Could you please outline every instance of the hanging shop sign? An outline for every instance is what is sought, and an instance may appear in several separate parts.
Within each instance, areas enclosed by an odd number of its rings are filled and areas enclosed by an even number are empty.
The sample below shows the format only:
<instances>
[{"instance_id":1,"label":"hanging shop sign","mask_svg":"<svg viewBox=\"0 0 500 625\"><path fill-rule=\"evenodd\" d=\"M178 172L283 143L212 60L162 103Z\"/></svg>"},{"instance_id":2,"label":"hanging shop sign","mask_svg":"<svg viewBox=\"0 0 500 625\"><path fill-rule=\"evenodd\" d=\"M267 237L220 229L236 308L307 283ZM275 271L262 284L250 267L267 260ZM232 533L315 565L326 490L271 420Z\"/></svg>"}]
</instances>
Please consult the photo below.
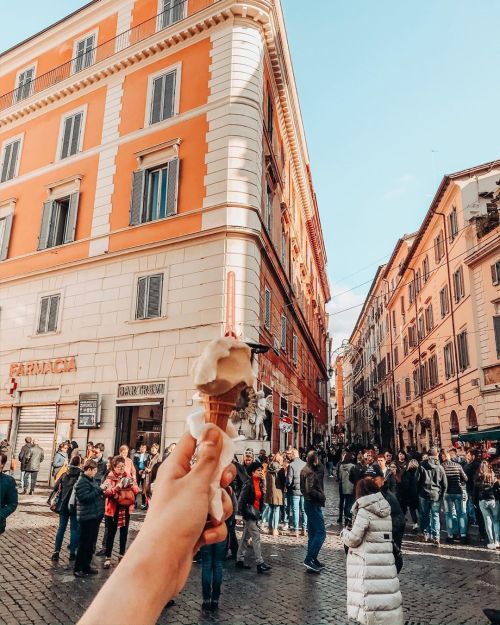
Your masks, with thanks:
<instances>
[{"instance_id":1,"label":"hanging shop sign","mask_svg":"<svg viewBox=\"0 0 500 625\"><path fill-rule=\"evenodd\" d=\"M165 382L155 382L153 383L129 384L120 384L118 388L118 399L141 398L147 397L150 398L163 398L165 393Z\"/></svg>"},{"instance_id":2,"label":"hanging shop sign","mask_svg":"<svg viewBox=\"0 0 500 625\"><path fill-rule=\"evenodd\" d=\"M77 370L75 357L66 357L47 360L19 362L11 363L9 371L9 377L18 377L35 375L69 373Z\"/></svg>"},{"instance_id":3,"label":"hanging shop sign","mask_svg":"<svg viewBox=\"0 0 500 625\"><path fill-rule=\"evenodd\" d=\"M99 393L83 393L79 395L78 412L78 429L94 429L100 427Z\"/></svg>"}]
</instances>

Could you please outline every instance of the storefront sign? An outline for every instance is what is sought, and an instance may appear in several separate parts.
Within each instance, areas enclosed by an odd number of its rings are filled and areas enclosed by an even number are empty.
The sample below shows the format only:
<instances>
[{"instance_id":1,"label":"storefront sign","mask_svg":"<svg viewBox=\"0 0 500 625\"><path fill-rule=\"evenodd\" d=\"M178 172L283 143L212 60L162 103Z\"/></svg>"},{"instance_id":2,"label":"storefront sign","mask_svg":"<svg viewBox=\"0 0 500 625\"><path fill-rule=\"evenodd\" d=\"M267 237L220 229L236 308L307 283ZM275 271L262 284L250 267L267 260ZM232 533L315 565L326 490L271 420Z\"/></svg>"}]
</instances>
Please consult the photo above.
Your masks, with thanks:
<instances>
[{"instance_id":1,"label":"storefront sign","mask_svg":"<svg viewBox=\"0 0 500 625\"><path fill-rule=\"evenodd\" d=\"M79 395L78 414L78 429L91 429L98 428L100 424L99 413L99 394L95 393L84 393Z\"/></svg>"},{"instance_id":2,"label":"storefront sign","mask_svg":"<svg viewBox=\"0 0 500 625\"><path fill-rule=\"evenodd\" d=\"M147 398L156 397L163 398L165 393L165 382L157 382L155 383L131 384L121 384L118 388L118 398L121 399L136 398L149 397Z\"/></svg>"},{"instance_id":3,"label":"storefront sign","mask_svg":"<svg viewBox=\"0 0 500 625\"><path fill-rule=\"evenodd\" d=\"M75 357L68 357L66 358L58 358L49 360L33 361L11 363L9 373L9 377L16 377L36 375L41 375L50 373L57 374L76 371L76 366Z\"/></svg>"}]
</instances>

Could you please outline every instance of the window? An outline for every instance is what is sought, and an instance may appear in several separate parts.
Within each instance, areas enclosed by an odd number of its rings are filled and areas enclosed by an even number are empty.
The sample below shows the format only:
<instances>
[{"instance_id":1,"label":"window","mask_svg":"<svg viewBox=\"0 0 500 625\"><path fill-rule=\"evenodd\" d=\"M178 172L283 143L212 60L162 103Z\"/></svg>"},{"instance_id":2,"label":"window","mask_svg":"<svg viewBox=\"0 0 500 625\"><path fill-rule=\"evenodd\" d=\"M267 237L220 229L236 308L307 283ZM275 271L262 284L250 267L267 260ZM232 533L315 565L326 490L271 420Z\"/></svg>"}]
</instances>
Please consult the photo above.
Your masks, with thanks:
<instances>
[{"instance_id":1,"label":"window","mask_svg":"<svg viewBox=\"0 0 500 625\"><path fill-rule=\"evenodd\" d=\"M394 309L392 312L392 325L393 335L395 338L396 334L396 313Z\"/></svg>"},{"instance_id":2,"label":"window","mask_svg":"<svg viewBox=\"0 0 500 625\"><path fill-rule=\"evenodd\" d=\"M423 261L422 270L423 280L425 284L428 281L430 274L429 258L426 256Z\"/></svg>"},{"instance_id":3,"label":"window","mask_svg":"<svg viewBox=\"0 0 500 625\"><path fill-rule=\"evenodd\" d=\"M268 93L267 106L267 130L269 139L272 140L273 130L273 102L271 93Z\"/></svg>"},{"instance_id":4,"label":"window","mask_svg":"<svg viewBox=\"0 0 500 625\"><path fill-rule=\"evenodd\" d=\"M21 148L21 137L8 142L4 145L1 164L0 183L2 183L12 179L18 175L18 171Z\"/></svg>"},{"instance_id":5,"label":"window","mask_svg":"<svg viewBox=\"0 0 500 625\"><path fill-rule=\"evenodd\" d=\"M417 270L415 273L415 294L418 294L421 290L421 274L420 270Z\"/></svg>"},{"instance_id":6,"label":"window","mask_svg":"<svg viewBox=\"0 0 500 625\"><path fill-rule=\"evenodd\" d=\"M298 336L295 334L293 334L292 341L292 360L294 365L297 365L298 359Z\"/></svg>"},{"instance_id":7,"label":"window","mask_svg":"<svg viewBox=\"0 0 500 625\"><path fill-rule=\"evenodd\" d=\"M453 277L454 299L457 304L464 296L464 286L463 267L461 266L454 272Z\"/></svg>"},{"instance_id":8,"label":"window","mask_svg":"<svg viewBox=\"0 0 500 625\"><path fill-rule=\"evenodd\" d=\"M453 348L453 343L449 341L444 347L445 376L447 380L455 375L454 357Z\"/></svg>"},{"instance_id":9,"label":"window","mask_svg":"<svg viewBox=\"0 0 500 625\"><path fill-rule=\"evenodd\" d=\"M405 379L405 395L406 401L410 401L411 399L411 386L410 379L411 378L407 377Z\"/></svg>"},{"instance_id":10,"label":"window","mask_svg":"<svg viewBox=\"0 0 500 625\"><path fill-rule=\"evenodd\" d=\"M500 284L500 260L495 262L495 264L491 265L491 269L492 281L493 285L496 285Z\"/></svg>"},{"instance_id":11,"label":"window","mask_svg":"<svg viewBox=\"0 0 500 625\"><path fill-rule=\"evenodd\" d=\"M396 367L399 365L398 346L394 347L394 353L393 357L394 367Z\"/></svg>"},{"instance_id":12,"label":"window","mask_svg":"<svg viewBox=\"0 0 500 625\"><path fill-rule=\"evenodd\" d=\"M75 236L79 197L78 192L68 196L48 201L44 203L41 228L39 238L38 250L42 250L75 241Z\"/></svg>"},{"instance_id":13,"label":"window","mask_svg":"<svg viewBox=\"0 0 500 625\"><path fill-rule=\"evenodd\" d=\"M132 193L130 215L130 225L136 225L162 219L177 214L179 159L174 159L160 166L150 169L134 171L133 176Z\"/></svg>"},{"instance_id":14,"label":"window","mask_svg":"<svg viewBox=\"0 0 500 625\"><path fill-rule=\"evenodd\" d=\"M55 332L57 328L58 315L60 302L60 294L41 297L39 318L37 332L38 334L42 334L50 332Z\"/></svg>"},{"instance_id":15,"label":"window","mask_svg":"<svg viewBox=\"0 0 500 625\"><path fill-rule=\"evenodd\" d=\"M429 382L430 388L433 388L439 384L438 366L437 361L437 357L438 356L434 355L429 358L428 364Z\"/></svg>"},{"instance_id":16,"label":"window","mask_svg":"<svg viewBox=\"0 0 500 625\"><path fill-rule=\"evenodd\" d=\"M494 316L493 318L494 332L495 336L495 340L497 359L499 359L500 361L500 316ZM0 255L0 259L1 261L1 257Z\"/></svg>"},{"instance_id":17,"label":"window","mask_svg":"<svg viewBox=\"0 0 500 625\"><path fill-rule=\"evenodd\" d=\"M403 352L404 356L407 356L409 352L409 345L408 336L405 335L403 338Z\"/></svg>"},{"instance_id":18,"label":"window","mask_svg":"<svg viewBox=\"0 0 500 625\"><path fill-rule=\"evenodd\" d=\"M405 303L404 296L401 296L400 301L401 310L402 320L403 325L405 322Z\"/></svg>"},{"instance_id":19,"label":"window","mask_svg":"<svg viewBox=\"0 0 500 625\"><path fill-rule=\"evenodd\" d=\"M139 278L137 288L136 319L147 319L156 318L161 316L163 274L156 274Z\"/></svg>"},{"instance_id":20,"label":"window","mask_svg":"<svg viewBox=\"0 0 500 625\"><path fill-rule=\"evenodd\" d=\"M84 112L80 110L79 112L69 116L64 119L63 124L62 137L60 149L60 160L76 154L81 151L82 137L82 132Z\"/></svg>"},{"instance_id":21,"label":"window","mask_svg":"<svg viewBox=\"0 0 500 625\"><path fill-rule=\"evenodd\" d=\"M267 185L265 212L265 225L268 232L270 234L272 233L273 217L273 192L269 185Z\"/></svg>"},{"instance_id":22,"label":"window","mask_svg":"<svg viewBox=\"0 0 500 625\"><path fill-rule=\"evenodd\" d=\"M408 292L409 302L410 306L414 301L415 297L415 284L413 280L409 283L408 288Z\"/></svg>"},{"instance_id":23,"label":"window","mask_svg":"<svg viewBox=\"0 0 500 625\"><path fill-rule=\"evenodd\" d=\"M463 330L457 337L458 351L458 367L460 371L464 371L468 368L470 364L468 350L467 335L467 331Z\"/></svg>"},{"instance_id":24,"label":"window","mask_svg":"<svg viewBox=\"0 0 500 625\"><path fill-rule=\"evenodd\" d=\"M96 38L96 34L93 33L76 42L75 47L73 65L73 73L77 73L93 65L95 58Z\"/></svg>"},{"instance_id":25,"label":"window","mask_svg":"<svg viewBox=\"0 0 500 625\"><path fill-rule=\"evenodd\" d=\"M35 67L32 67L22 72L18 75L16 89L14 96L15 103L27 98L31 96L33 88L33 82L35 75Z\"/></svg>"},{"instance_id":26,"label":"window","mask_svg":"<svg viewBox=\"0 0 500 625\"><path fill-rule=\"evenodd\" d=\"M287 237L285 232L282 228L281 235L281 261L284 269L287 270Z\"/></svg>"},{"instance_id":27,"label":"window","mask_svg":"<svg viewBox=\"0 0 500 625\"><path fill-rule=\"evenodd\" d=\"M183 19L184 17L184 7L186 4L186 0L161 0L159 22L159 29L165 28Z\"/></svg>"},{"instance_id":28,"label":"window","mask_svg":"<svg viewBox=\"0 0 500 625\"><path fill-rule=\"evenodd\" d=\"M428 363L427 361L420 365L420 374L421 392L424 393L429 389L429 380Z\"/></svg>"},{"instance_id":29,"label":"window","mask_svg":"<svg viewBox=\"0 0 500 625\"><path fill-rule=\"evenodd\" d=\"M400 407L401 403L401 390L399 382L397 385L396 383L396 407Z\"/></svg>"},{"instance_id":30,"label":"window","mask_svg":"<svg viewBox=\"0 0 500 625\"><path fill-rule=\"evenodd\" d=\"M458 233L458 223L457 212L455 207L454 206L449 216L449 223L450 239L452 242L457 235Z\"/></svg>"},{"instance_id":31,"label":"window","mask_svg":"<svg viewBox=\"0 0 500 625\"><path fill-rule=\"evenodd\" d=\"M428 304L430 305L425 309L425 320L426 332L429 333L433 328L434 327L433 322L433 309L432 304Z\"/></svg>"},{"instance_id":32,"label":"window","mask_svg":"<svg viewBox=\"0 0 500 625\"><path fill-rule=\"evenodd\" d=\"M271 331L271 293L270 289L266 286L265 288L264 305L264 325L267 330Z\"/></svg>"},{"instance_id":33,"label":"window","mask_svg":"<svg viewBox=\"0 0 500 625\"><path fill-rule=\"evenodd\" d=\"M417 322L418 334L418 341L422 341L425 336L425 326L424 315L419 315L418 318Z\"/></svg>"},{"instance_id":34,"label":"window","mask_svg":"<svg viewBox=\"0 0 500 625\"><path fill-rule=\"evenodd\" d=\"M177 71L174 70L153 78L151 85L150 104L150 114L149 121L150 125L160 122L172 117L175 112L175 101L176 89Z\"/></svg>"},{"instance_id":35,"label":"window","mask_svg":"<svg viewBox=\"0 0 500 625\"><path fill-rule=\"evenodd\" d=\"M412 348L416 346L417 344L417 340L416 327L415 325L411 325L408 329L408 337L409 347Z\"/></svg>"},{"instance_id":36,"label":"window","mask_svg":"<svg viewBox=\"0 0 500 625\"><path fill-rule=\"evenodd\" d=\"M441 289L440 294L440 303L441 317L442 317L446 316L449 312L449 292L448 285L446 285Z\"/></svg>"},{"instance_id":37,"label":"window","mask_svg":"<svg viewBox=\"0 0 500 625\"><path fill-rule=\"evenodd\" d=\"M436 264L440 262L444 255L444 240L443 231L441 231L438 235L434 240L434 248Z\"/></svg>"},{"instance_id":38,"label":"window","mask_svg":"<svg viewBox=\"0 0 500 625\"><path fill-rule=\"evenodd\" d=\"M414 394L416 398L420 393L420 378L419 371L420 370L416 369L413 372L413 378Z\"/></svg>"},{"instance_id":39,"label":"window","mask_svg":"<svg viewBox=\"0 0 500 625\"><path fill-rule=\"evenodd\" d=\"M287 319L285 314L282 314L281 319L281 348L285 353L287 347L286 343L287 333Z\"/></svg>"},{"instance_id":40,"label":"window","mask_svg":"<svg viewBox=\"0 0 500 625\"><path fill-rule=\"evenodd\" d=\"M11 214L4 218L0 219L0 261L4 260L7 258L9 242L13 216Z\"/></svg>"}]
</instances>

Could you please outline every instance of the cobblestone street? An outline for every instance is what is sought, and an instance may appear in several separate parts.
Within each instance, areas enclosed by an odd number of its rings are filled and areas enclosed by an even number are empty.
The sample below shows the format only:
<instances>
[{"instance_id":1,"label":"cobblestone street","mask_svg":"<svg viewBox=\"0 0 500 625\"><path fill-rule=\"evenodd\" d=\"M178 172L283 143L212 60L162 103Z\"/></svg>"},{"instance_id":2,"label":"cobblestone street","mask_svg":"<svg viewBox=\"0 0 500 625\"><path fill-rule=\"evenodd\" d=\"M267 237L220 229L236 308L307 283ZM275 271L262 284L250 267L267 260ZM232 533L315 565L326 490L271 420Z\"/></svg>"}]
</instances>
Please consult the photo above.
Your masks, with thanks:
<instances>
[{"instance_id":1,"label":"cobblestone street","mask_svg":"<svg viewBox=\"0 0 500 625\"><path fill-rule=\"evenodd\" d=\"M338 526L331 526L335 519L335 491L329 479L328 492L327 522L329 533L321 555L328 569L318 576L308 574L302 566L306 538L272 537L263 536L264 555L274 568L269 577L257 576L255 570L235 572L233 563L228 561L218 617L205 619L201 612L200 565L194 565L188 584L176 600L175 606L162 614L159 623L176 623L189 624L211 622L230 624L293 624L346 623L345 556L338 537ZM74 579L65 548L59 563L50 562L57 518L48 510L44 493L33 497L21 496L18 510L9 520L7 531L0 540L0 557L2 564L0 587L0 625L49 625L76 623L109 573L102 570L98 577L81 580ZM403 544L405 557L404 567L400 575L406 622L414 624L486 624L481 607L499 607L500 573L500 554L490 552L473 544L467 547L443 545L439 550L417 542L413 533L408 533ZM136 513L131 524L131 538L140 529L141 515Z\"/></svg>"}]
</instances>

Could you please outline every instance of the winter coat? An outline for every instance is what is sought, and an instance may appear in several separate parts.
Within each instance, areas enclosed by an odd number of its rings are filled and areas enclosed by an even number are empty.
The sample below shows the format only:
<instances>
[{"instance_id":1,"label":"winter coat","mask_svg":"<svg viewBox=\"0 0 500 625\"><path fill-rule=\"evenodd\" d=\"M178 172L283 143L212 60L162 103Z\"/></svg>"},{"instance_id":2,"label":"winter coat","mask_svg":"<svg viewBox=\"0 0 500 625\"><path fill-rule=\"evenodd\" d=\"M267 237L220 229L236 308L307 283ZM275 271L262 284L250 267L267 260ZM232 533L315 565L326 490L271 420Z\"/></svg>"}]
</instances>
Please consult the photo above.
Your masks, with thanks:
<instances>
[{"instance_id":1,"label":"winter coat","mask_svg":"<svg viewBox=\"0 0 500 625\"><path fill-rule=\"evenodd\" d=\"M66 454L61 451L57 451L54 457L52 464L52 476L55 477L61 467L68 464L68 458Z\"/></svg>"},{"instance_id":2,"label":"winter coat","mask_svg":"<svg viewBox=\"0 0 500 625\"><path fill-rule=\"evenodd\" d=\"M300 476L301 472L306 465L306 463L298 457L295 457L288 467L286 480L287 486L287 491L292 493L295 496L301 496L300 481Z\"/></svg>"},{"instance_id":3,"label":"winter coat","mask_svg":"<svg viewBox=\"0 0 500 625\"><path fill-rule=\"evenodd\" d=\"M246 520L251 519L247 511L247 507L249 504L253 506L256 498L256 494L253 482L253 478L250 476L243 486L238 501L238 514ZM262 500L265 500L265 485L264 480L260 480L260 487L262 495ZM260 509L262 512L262 504Z\"/></svg>"},{"instance_id":4,"label":"winter coat","mask_svg":"<svg viewBox=\"0 0 500 625\"><path fill-rule=\"evenodd\" d=\"M384 479L384 483L381 489L385 492L391 492L394 496L397 491L397 484L395 476L390 469L386 469L384 476L383 474Z\"/></svg>"},{"instance_id":5,"label":"winter coat","mask_svg":"<svg viewBox=\"0 0 500 625\"><path fill-rule=\"evenodd\" d=\"M40 466L44 459L44 454L43 450L39 445L35 444L31 449L30 457L26 465L25 471L32 472L37 472L40 470Z\"/></svg>"},{"instance_id":6,"label":"winter coat","mask_svg":"<svg viewBox=\"0 0 500 625\"><path fill-rule=\"evenodd\" d=\"M435 458L429 458L429 460L424 460L420 465L417 471L418 491L419 497L433 501L437 501L441 499L446 491L447 487L447 479L444 470Z\"/></svg>"},{"instance_id":7,"label":"winter coat","mask_svg":"<svg viewBox=\"0 0 500 625\"><path fill-rule=\"evenodd\" d=\"M325 506L326 497L324 492L323 481L324 472L321 465L314 466L306 464L300 475L301 492L305 500L319 505L323 507Z\"/></svg>"},{"instance_id":8,"label":"winter coat","mask_svg":"<svg viewBox=\"0 0 500 625\"><path fill-rule=\"evenodd\" d=\"M78 467L74 466L70 466L65 474L58 480L54 486L54 493L56 493L60 490L55 512L65 515L71 514L68 508L69 501L74 487L79 478L82 474L82 470Z\"/></svg>"},{"instance_id":9,"label":"winter coat","mask_svg":"<svg viewBox=\"0 0 500 625\"><path fill-rule=\"evenodd\" d=\"M99 485L94 479L82 474L80 478L75 485L75 489L77 508L77 517L79 521L100 520L104 515L104 495Z\"/></svg>"},{"instance_id":10,"label":"winter coat","mask_svg":"<svg viewBox=\"0 0 500 625\"><path fill-rule=\"evenodd\" d=\"M476 476L475 482L473 490L473 502L478 506L480 500L495 500L495 485L496 481L489 483L480 480L478 476Z\"/></svg>"},{"instance_id":11,"label":"winter coat","mask_svg":"<svg viewBox=\"0 0 500 625\"><path fill-rule=\"evenodd\" d=\"M419 506L417 486L418 486L417 477L418 468L412 468L406 470L401 477L401 481L399 485L398 494L399 499L402 504L417 509Z\"/></svg>"},{"instance_id":12,"label":"winter coat","mask_svg":"<svg viewBox=\"0 0 500 625\"><path fill-rule=\"evenodd\" d=\"M96 458L95 460L97 464L97 471L95 476L94 477L95 481L100 485L104 479L106 475L107 471L107 462L105 461L103 456L99 459Z\"/></svg>"},{"instance_id":13,"label":"winter coat","mask_svg":"<svg viewBox=\"0 0 500 625\"><path fill-rule=\"evenodd\" d=\"M341 492L345 495L354 493L354 484L350 481L349 477L351 469L356 465L350 462L347 463L343 462L338 466L338 475L340 486Z\"/></svg>"},{"instance_id":14,"label":"winter coat","mask_svg":"<svg viewBox=\"0 0 500 625\"><path fill-rule=\"evenodd\" d=\"M284 498L283 494L285 486L285 476L284 471L278 462L273 462L268 466L268 470L266 476L266 486L265 503L272 505L282 506Z\"/></svg>"},{"instance_id":15,"label":"winter coat","mask_svg":"<svg viewBox=\"0 0 500 625\"><path fill-rule=\"evenodd\" d=\"M18 496L15 479L11 476L0 472L0 534L4 533L6 528L6 518L16 510L18 503Z\"/></svg>"},{"instance_id":16,"label":"winter coat","mask_svg":"<svg viewBox=\"0 0 500 625\"><path fill-rule=\"evenodd\" d=\"M380 492L359 498L353 506L354 522L351 530L344 529L341 535L345 545L349 547L347 559L347 609L348 617L364 625L402 625L403 621L402 601L393 553L391 511L390 505Z\"/></svg>"},{"instance_id":17,"label":"winter coat","mask_svg":"<svg viewBox=\"0 0 500 625\"><path fill-rule=\"evenodd\" d=\"M350 473L349 478L351 482L355 485L361 479L365 477L373 477L382 476L382 471L378 463L373 463L366 465L363 463L358 463L352 467Z\"/></svg>"},{"instance_id":18,"label":"winter coat","mask_svg":"<svg viewBox=\"0 0 500 625\"><path fill-rule=\"evenodd\" d=\"M136 452L133 457L133 462L136 472L138 476L140 472L144 472L151 456L150 452L145 452L143 461L145 466L141 470L139 466L141 454L140 452Z\"/></svg>"},{"instance_id":19,"label":"winter coat","mask_svg":"<svg viewBox=\"0 0 500 625\"><path fill-rule=\"evenodd\" d=\"M31 457L31 451L33 447L33 445L29 444L25 444L21 449L18 458L21 464L21 471L25 471Z\"/></svg>"},{"instance_id":20,"label":"winter coat","mask_svg":"<svg viewBox=\"0 0 500 625\"><path fill-rule=\"evenodd\" d=\"M132 477L126 472L120 475L117 475L111 470L102 486L104 491L104 495L106 499L105 508L105 515L107 516L114 517L118 506L117 502L118 492L117 487L120 481L124 478ZM131 489L135 496L140 492L136 482L135 478L133 478ZM133 503L129 508L130 514L134 509Z\"/></svg>"}]
</instances>

